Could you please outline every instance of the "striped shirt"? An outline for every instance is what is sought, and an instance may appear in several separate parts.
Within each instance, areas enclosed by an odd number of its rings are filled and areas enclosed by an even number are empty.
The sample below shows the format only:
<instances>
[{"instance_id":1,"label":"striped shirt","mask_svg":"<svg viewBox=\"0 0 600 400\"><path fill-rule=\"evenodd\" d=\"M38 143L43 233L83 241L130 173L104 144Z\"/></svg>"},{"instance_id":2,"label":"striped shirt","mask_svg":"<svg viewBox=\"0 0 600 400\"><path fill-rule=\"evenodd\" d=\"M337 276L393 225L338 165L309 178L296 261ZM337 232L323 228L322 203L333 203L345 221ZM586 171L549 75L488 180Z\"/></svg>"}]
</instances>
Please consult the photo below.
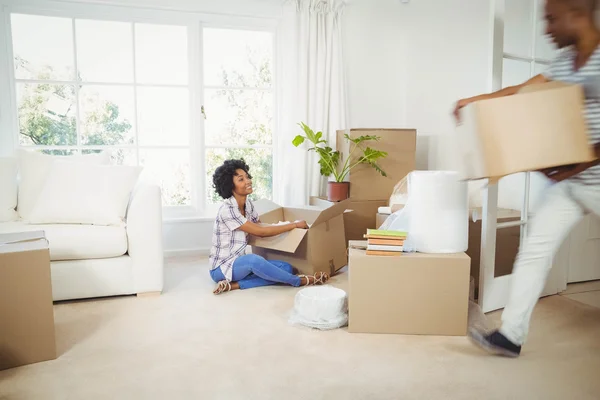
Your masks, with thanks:
<instances>
[{"instance_id":1,"label":"striped shirt","mask_svg":"<svg viewBox=\"0 0 600 400\"><path fill-rule=\"evenodd\" d=\"M240 211L237 202L233 196L223 202L216 217L213 230L211 251L209 259L212 270L221 267L221 271L228 281L232 281L232 269L234 261L239 257L245 254L248 241L248 234L238 229L249 220L255 223L259 223L259 216L250 199L247 199L245 209L247 215L243 216Z\"/></svg>"},{"instance_id":2,"label":"striped shirt","mask_svg":"<svg viewBox=\"0 0 600 400\"><path fill-rule=\"evenodd\" d=\"M585 106L585 115L588 127L588 133L591 144L596 144L600 142L600 47L597 48L590 57L585 65L578 70L575 70L575 66L576 50L571 47L562 51L543 74L548 80L560 81L573 84L578 84L582 86L586 95ZM586 170L571 178L572 180L587 184L600 185L600 164Z\"/></svg>"}]
</instances>

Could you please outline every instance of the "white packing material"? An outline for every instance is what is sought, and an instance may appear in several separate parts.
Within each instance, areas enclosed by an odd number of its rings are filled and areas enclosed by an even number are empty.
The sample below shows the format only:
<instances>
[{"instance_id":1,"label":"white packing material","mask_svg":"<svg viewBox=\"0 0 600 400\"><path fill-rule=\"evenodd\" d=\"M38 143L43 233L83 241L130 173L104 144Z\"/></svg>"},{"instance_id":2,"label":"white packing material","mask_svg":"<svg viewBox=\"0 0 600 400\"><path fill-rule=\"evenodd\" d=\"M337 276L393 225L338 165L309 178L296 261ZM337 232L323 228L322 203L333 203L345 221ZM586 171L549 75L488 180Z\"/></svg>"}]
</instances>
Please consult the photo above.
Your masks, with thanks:
<instances>
[{"instance_id":1,"label":"white packing material","mask_svg":"<svg viewBox=\"0 0 600 400\"><path fill-rule=\"evenodd\" d=\"M427 253L456 253L465 252L468 247L468 193L467 182L461 181L458 172L448 171L413 171L408 175L407 184L408 197L404 208L391 215L380 228L386 230L396 230L408 232L408 237L404 244L404 252L416 251Z\"/></svg>"},{"instance_id":2,"label":"white packing material","mask_svg":"<svg viewBox=\"0 0 600 400\"><path fill-rule=\"evenodd\" d=\"M342 290L329 285L322 286L312 286L301 290L295 295L294 308L289 319L289 323L293 325L301 325L321 330L327 330L336 329L345 326L348 321L348 311L347 296L346 292Z\"/></svg>"},{"instance_id":3,"label":"white packing material","mask_svg":"<svg viewBox=\"0 0 600 400\"><path fill-rule=\"evenodd\" d=\"M387 206L389 207L380 207L378 208L378 212L379 214L388 215L392 214L391 209L391 207Z\"/></svg>"}]
</instances>

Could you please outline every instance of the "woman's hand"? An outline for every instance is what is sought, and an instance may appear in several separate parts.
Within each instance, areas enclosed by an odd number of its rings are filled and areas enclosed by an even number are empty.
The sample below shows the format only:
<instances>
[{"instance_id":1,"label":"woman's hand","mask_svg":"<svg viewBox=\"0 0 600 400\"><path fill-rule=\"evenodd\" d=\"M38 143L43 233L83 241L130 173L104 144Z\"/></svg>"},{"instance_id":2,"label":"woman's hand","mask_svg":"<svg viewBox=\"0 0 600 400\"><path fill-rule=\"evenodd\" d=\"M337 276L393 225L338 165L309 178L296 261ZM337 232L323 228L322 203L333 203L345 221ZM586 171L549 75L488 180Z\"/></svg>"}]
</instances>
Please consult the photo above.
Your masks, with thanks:
<instances>
[{"instance_id":1,"label":"woman's hand","mask_svg":"<svg viewBox=\"0 0 600 400\"><path fill-rule=\"evenodd\" d=\"M295 227L301 229L309 229L308 224L307 225L306 221L302 220L303 221L299 221L295 222Z\"/></svg>"}]
</instances>

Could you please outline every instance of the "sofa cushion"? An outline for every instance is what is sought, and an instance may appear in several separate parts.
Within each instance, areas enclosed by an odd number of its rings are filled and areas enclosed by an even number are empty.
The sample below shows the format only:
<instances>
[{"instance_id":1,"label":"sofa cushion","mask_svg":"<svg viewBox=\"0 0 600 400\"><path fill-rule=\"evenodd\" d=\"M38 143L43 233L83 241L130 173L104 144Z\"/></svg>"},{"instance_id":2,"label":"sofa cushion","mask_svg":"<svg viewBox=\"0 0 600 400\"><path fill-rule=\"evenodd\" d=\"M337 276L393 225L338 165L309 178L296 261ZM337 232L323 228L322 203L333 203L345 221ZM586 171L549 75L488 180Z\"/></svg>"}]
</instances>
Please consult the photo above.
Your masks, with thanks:
<instances>
[{"instance_id":1,"label":"sofa cushion","mask_svg":"<svg viewBox=\"0 0 600 400\"><path fill-rule=\"evenodd\" d=\"M128 242L125 227L115 226L76 225L62 224L46 224L42 225L28 224L21 221L0 223L0 233L5 233L43 230L49 243L51 261L64 260L93 259L116 257L126 254L128 247Z\"/></svg>"},{"instance_id":2,"label":"sofa cushion","mask_svg":"<svg viewBox=\"0 0 600 400\"><path fill-rule=\"evenodd\" d=\"M0 158L0 222L13 221L17 219L16 207L17 205L17 162L16 158L10 157Z\"/></svg>"},{"instance_id":3,"label":"sofa cushion","mask_svg":"<svg viewBox=\"0 0 600 400\"><path fill-rule=\"evenodd\" d=\"M29 222L34 224L39 223L45 224L52 223L108 225L124 225L127 206L132 192L141 171L141 167L114 165L97 165L77 163L64 160L57 161L52 164L44 186L39 198L29 217Z\"/></svg>"},{"instance_id":4,"label":"sofa cushion","mask_svg":"<svg viewBox=\"0 0 600 400\"><path fill-rule=\"evenodd\" d=\"M18 165L20 178L18 192L18 204L17 209L18 213L23 220L28 220L33 209L36 204L47 178L51 167L54 161L64 159L75 162L99 165L106 165L110 163L110 153L106 152L97 153L97 154L65 156L53 156L33 151L23 150L18 150Z\"/></svg>"}]
</instances>

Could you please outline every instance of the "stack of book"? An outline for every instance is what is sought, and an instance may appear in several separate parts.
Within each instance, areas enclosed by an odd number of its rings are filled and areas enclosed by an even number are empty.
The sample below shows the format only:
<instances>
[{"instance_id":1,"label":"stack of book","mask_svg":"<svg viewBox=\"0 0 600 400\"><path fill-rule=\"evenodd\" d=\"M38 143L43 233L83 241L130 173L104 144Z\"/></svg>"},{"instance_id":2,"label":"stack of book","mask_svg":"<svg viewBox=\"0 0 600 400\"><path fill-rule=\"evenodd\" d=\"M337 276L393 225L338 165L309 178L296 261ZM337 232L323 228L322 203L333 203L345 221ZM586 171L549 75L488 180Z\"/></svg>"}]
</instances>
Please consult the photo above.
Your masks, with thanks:
<instances>
[{"instance_id":1,"label":"stack of book","mask_svg":"<svg viewBox=\"0 0 600 400\"><path fill-rule=\"evenodd\" d=\"M366 253L367 255L386 256L398 256L402 255L404 242L407 236L407 232L371 229L367 229L367 234L363 236L367 239L367 248Z\"/></svg>"}]
</instances>

